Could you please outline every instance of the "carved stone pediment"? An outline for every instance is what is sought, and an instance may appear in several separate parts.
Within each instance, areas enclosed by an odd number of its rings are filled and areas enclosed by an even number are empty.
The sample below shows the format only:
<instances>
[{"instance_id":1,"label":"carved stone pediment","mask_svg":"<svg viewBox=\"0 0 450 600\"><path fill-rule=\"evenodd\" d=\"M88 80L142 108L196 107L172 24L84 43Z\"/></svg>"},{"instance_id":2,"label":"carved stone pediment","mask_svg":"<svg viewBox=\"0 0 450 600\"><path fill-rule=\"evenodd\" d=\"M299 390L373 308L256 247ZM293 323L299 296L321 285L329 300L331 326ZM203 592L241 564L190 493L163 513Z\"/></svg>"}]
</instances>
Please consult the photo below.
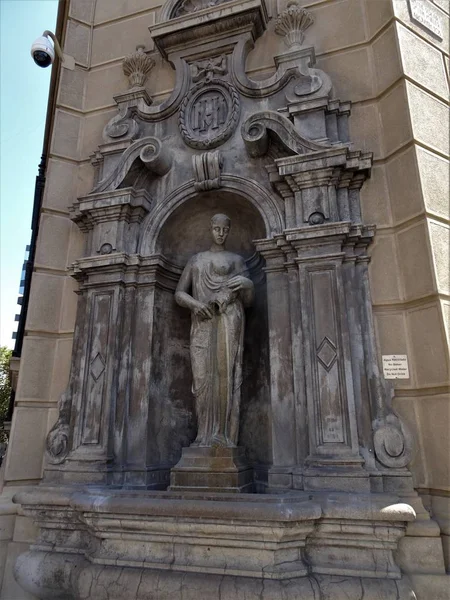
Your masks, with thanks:
<instances>
[{"instance_id":1,"label":"carved stone pediment","mask_svg":"<svg viewBox=\"0 0 450 600\"><path fill-rule=\"evenodd\" d=\"M182 0L177 2L171 14L171 18L175 18L180 17L187 14L197 12L201 10L213 7L228 1L230 0Z\"/></svg>"},{"instance_id":2,"label":"carved stone pediment","mask_svg":"<svg viewBox=\"0 0 450 600\"><path fill-rule=\"evenodd\" d=\"M215 7L230 1L231 0L168 0L163 6L160 13L159 21L162 22L179 18L188 15L215 8Z\"/></svg>"},{"instance_id":3,"label":"carved stone pediment","mask_svg":"<svg viewBox=\"0 0 450 600\"><path fill-rule=\"evenodd\" d=\"M328 137L333 142L348 140L337 135L338 127L325 127L325 114L333 109L336 114L326 119L333 124L343 111L330 108L327 104L332 87L330 79L323 71L315 68L314 48L290 48L274 58L276 72L265 79L255 80L248 76L245 69L248 54L252 51L255 41L267 29L268 17L264 0L232 0L220 4L197 9L181 18L169 18L176 5L170 1L163 7L160 22L149 28L156 47L176 70L176 84L171 95L158 104L153 103L143 84L148 76L151 90L151 60L141 49L124 61L124 70L130 77L132 88L115 96L119 112L104 128L104 139L107 144L114 140L128 140L132 142L139 138L150 136L160 137L155 131L159 123L167 123L172 118L184 143L192 149L209 150L223 144L234 135L239 120L263 109L279 110L284 103L288 117L304 138L326 142ZM304 118L298 114L313 109L322 111L322 125L317 136L301 129ZM305 17L300 25L303 32L309 20ZM319 100L320 107L304 104ZM246 99L253 101L253 108ZM338 131L345 132L345 126Z\"/></svg>"},{"instance_id":4,"label":"carved stone pediment","mask_svg":"<svg viewBox=\"0 0 450 600\"><path fill-rule=\"evenodd\" d=\"M210 41L214 43L217 47L224 32L228 34L250 32L254 40L261 36L268 24L268 15L265 3L260 0L221 0L209 5L205 2L204 7L195 11L186 12L178 18L171 17L173 8L171 1L162 8L159 23L150 27L151 34L156 46L165 58L173 52L184 52L187 48Z\"/></svg>"}]
</instances>

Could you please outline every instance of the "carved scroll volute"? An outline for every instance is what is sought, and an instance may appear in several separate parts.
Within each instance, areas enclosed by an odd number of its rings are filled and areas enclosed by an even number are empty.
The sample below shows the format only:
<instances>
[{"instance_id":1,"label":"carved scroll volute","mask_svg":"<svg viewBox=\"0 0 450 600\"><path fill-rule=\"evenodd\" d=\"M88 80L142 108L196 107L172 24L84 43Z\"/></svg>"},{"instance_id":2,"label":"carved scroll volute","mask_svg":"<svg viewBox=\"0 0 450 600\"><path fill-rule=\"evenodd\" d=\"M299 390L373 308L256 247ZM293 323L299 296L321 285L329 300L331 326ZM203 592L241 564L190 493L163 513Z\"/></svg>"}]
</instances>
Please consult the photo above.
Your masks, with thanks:
<instances>
[{"instance_id":1,"label":"carved scroll volute","mask_svg":"<svg viewBox=\"0 0 450 600\"><path fill-rule=\"evenodd\" d=\"M59 414L58 419L48 434L46 441L46 447L47 457L50 463L55 464L59 464L64 461L68 454L69 450L69 425L71 405L71 399L69 394L66 390L61 396L58 404Z\"/></svg>"},{"instance_id":2,"label":"carved scroll volute","mask_svg":"<svg viewBox=\"0 0 450 600\"><path fill-rule=\"evenodd\" d=\"M123 64L123 73L129 78L130 88L131 89L144 86L148 76L148 74L154 66L155 62L144 53L145 45L138 45L135 52L125 57Z\"/></svg>"},{"instance_id":3,"label":"carved scroll volute","mask_svg":"<svg viewBox=\"0 0 450 600\"><path fill-rule=\"evenodd\" d=\"M412 437L398 417L394 414L390 413L384 418L376 419L373 424L374 436L374 448L376 457L383 466L390 468L404 468L409 464L412 458L412 450L413 446Z\"/></svg>"},{"instance_id":4,"label":"carved scroll volute","mask_svg":"<svg viewBox=\"0 0 450 600\"><path fill-rule=\"evenodd\" d=\"M311 13L302 8L299 7L296 2L292 2L288 4L288 7L278 17L275 24L275 33L283 37L285 42L289 48L296 49L302 45L304 38L304 31L314 23L314 19Z\"/></svg>"}]
</instances>

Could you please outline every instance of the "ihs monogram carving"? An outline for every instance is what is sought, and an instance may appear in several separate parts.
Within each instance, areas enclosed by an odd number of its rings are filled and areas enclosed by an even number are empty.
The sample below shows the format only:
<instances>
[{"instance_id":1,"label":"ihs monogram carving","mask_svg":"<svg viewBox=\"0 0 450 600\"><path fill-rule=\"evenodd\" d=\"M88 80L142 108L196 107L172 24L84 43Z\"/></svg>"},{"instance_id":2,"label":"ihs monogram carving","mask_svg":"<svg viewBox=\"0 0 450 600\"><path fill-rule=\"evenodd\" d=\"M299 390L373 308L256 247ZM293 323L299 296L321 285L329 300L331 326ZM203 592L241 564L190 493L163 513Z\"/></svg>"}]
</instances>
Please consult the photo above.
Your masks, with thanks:
<instances>
[{"instance_id":1,"label":"ihs monogram carving","mask_svg":"<svg viewBox=\"0 0 450 600\"><path fill-rule=\"evenodd\" d=\"M314 23L314 19L311 13L300 7L295 2L291 2L286 9L277 17L275 24L275 33L285 38L284 40L288 47L299 48L303 42L305 30Z\"/></svg>"},{"instance_id":2,"label":"ihs monogram carving","mask_svg":"<svg viewBox=\"0 0 450 600\"><path fill-rule=\"evenodd\" d=\"M129 79L131 89L138 87L143 87L146 81L148 74L155 64L153 60L146 55L144 51L145 46L141 45L138 45L135 52L125 57L123 64L123 69L124 73Z\"/></svg>"},{"instance_id":3,"label":"ihs monogram carving","mask_svg":"<svg viewBox=\"0 0 450 600\"><path fill-rule=\"evenodd\" d=\"M215 75L225 75L228 71L226 54L221 56L191 63L191 73L193 82L197 82L204 77L206 82L210 82Z\"/></svg>"},{"instance_id":4,"label":"ihs monogram carving","mask_svg":"<svg viewBox=\"0 0 450 600\"><path fill-rule=\"evenodd\" d=\"M226 141L233 133L239 120L240 110L240 101L239 96L235 88L227 82L219 79L212 79L207 83L202 81L192 88L183 101L180 107L179 118L179 128L184 141L189 146L196 149L208 149L216 147Z\"/></svg>"},{"instance_id":5,"label":"ihs monogram carving","mask_svg":"<svg viewBox=\"0 0 450 600\"><path fill-rule=\"evenodd\" d=\"M172 19L186 14L195 12L221 4L230 0L183 0L175 9L172 15Z\"/></svg>"}]
</instances>

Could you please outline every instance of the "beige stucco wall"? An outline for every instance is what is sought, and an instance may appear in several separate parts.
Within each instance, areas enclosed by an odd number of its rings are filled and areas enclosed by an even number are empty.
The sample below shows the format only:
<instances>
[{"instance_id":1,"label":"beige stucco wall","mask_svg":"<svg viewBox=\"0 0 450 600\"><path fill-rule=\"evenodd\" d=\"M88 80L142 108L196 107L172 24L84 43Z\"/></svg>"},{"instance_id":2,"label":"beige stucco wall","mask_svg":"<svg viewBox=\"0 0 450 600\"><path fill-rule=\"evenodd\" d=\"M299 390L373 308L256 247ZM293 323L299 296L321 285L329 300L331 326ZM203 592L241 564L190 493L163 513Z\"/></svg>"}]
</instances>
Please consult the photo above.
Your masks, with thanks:
<instances>
[{"instance_id":1,"label":"beige stucco wall","mask_svg":"<svg viewBox=\"0 0 450 600\"><path fill-rule=\"evenodd\" d=\"M318 66L331 76L338 99L352 101L351 136L355 148L374 152L374 171L362 194L365 221L378 225L370 272L376 325L380 354L408 354L411 378L395 384L395 406L414 434L417 449L412 465L416 487L434 497L435 512L443 526L449 527L441 497L450 494L450 453L448 434L450 425L449 372L448 359L449 329L445 329L445 315L449 316L448 106L448 4L442 0L434 0L444 26L443 42L411 22L406 0L327 0L312 2L298 1L315 15L315 23L306 33L306 43L315 46ZM148 27L156 21L160 4L154 0L71 0L64 50L76 58L76 71L62 70L42 209L36 259L8 454L4 471L5 489L36 483L42 476L45 435L56 419L58 398L67 384L77 301L75 282L68 276L67 266L83 252L83 235L69 219L68 206L79 196L88 193L93 185L94 170L89 157L102 142L102 128L116 112L113 95L127 89L129 83L122 71L122 58L140 43L153 50ZM249 58L247 68L254 78L262 77L273 69L273 56L281 52L283 40L273 34L273 22ZM155 53L156 64L146 85L156 103L169 94L175 82L171 68ZM25 599L16 588L9 574L0 597ZM272 16L284 8L287 2L269 1ZM13 540L12 551L17 552L29 539ZM3 539L14 536L10 530Z\"/></svg>"}]
</instances>

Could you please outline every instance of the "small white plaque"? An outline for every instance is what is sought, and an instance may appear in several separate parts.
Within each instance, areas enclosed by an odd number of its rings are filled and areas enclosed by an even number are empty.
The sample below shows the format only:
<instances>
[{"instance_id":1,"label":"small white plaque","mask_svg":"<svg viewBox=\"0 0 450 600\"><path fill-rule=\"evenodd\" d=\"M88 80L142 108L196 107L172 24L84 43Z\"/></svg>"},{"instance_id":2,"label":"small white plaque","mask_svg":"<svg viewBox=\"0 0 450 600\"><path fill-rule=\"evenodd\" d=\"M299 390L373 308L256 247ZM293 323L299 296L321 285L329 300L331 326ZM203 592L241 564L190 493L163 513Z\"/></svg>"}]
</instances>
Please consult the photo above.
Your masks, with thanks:
<instances>
[{"instance_id":1,"label":"small white plaque","mask_svg":"<svg viewBox=\"0 0 450 600\"><path fill-rule=\"evenodd\" d=\"M441 16L436 8L427 0L409 0L410 13L412 20L422 26L442 40L443 38Z\"/></svg>"},{"instance_id":2,"label":"small white plaque","mask_svg":"<svg viewBox=\"0 0 450 600\"><path fill-rule=\"evenodd\" d=\"M409 371L407 355L382 355L383 370L383 374L385 379L409 379Z\"/></svg>"}]
</instances>

